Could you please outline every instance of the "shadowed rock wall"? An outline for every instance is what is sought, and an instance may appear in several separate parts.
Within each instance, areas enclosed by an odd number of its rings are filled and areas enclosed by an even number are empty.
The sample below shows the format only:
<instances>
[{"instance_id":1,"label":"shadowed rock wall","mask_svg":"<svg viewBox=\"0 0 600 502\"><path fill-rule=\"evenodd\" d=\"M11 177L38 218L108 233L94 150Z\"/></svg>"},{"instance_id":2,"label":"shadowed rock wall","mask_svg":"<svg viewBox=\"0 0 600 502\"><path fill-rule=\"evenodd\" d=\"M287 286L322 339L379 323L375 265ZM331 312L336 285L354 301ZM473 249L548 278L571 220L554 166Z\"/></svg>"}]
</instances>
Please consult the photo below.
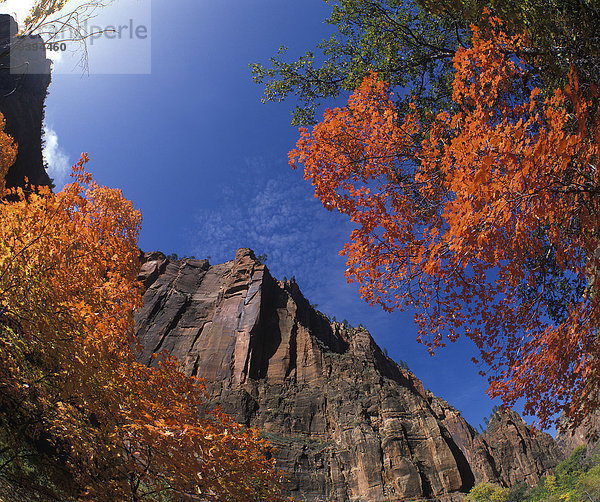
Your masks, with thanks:
<instances>
[{"instance_id":1,"label":"shadowed rock wall","mask_svg":"<svg viewBox=\"0 0 600 502\"><path fill-rule=\"evenodd\" d=\"M15 164L10 168L6 177L6 187L24 186L24 178L28 178L30 184L50 186L51 181L45 170L42 153L42 124L44 116L44 103L50 81L50 60L46 59L46 53L42 39L38 36L23 38L16 37L17 25L11 16L0 13L0 111L6 119L6 132L11 135L18 144L18 154Z\"/></svg>"},{"instance_id":2,"label":"shadowed rock wall","mask_svg":"<svg viewBox=\"0 0 600 502\"><path fill-rule=\"evenodd\" d=\"M555 466L562 456L551 437L543 433L534 434L516 413L506 413L488 434L479 435L452 406L425 390L420 380L385 356L365 329L344 327L311 308L294 282L277 282L248 249L239 249L234 261L212 266L205 260L168 261L161 253L145 253L140 278L147 287L143 307L136 315L138 334L143 345L142 362L152 365L152 353L166 349L179 359L186 374L207 378L212 404L218 404L241 423L260 428L276 448L277 466L289 473L289 491L297 500L370 502L431 499L458 500L478 481L493 481L507 486L520 481L534 483L542 473Z\"/></svg>"}]
</instances>

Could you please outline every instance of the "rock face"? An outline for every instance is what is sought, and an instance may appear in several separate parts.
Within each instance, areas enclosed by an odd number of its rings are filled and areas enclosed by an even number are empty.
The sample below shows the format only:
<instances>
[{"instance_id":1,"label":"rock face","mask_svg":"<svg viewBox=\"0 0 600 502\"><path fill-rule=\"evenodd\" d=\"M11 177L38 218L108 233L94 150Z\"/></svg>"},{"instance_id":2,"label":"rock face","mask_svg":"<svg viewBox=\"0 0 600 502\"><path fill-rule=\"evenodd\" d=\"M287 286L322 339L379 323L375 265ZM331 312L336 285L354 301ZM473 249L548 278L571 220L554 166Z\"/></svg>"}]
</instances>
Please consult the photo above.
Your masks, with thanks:
<instances>
[{"instance_id":1,"label":"rock face","mask_svg":"<svg viewBox=\"0 0 600 502\"><path fill-rule=\"evenodd\" d=\"M539 479L541 475L553 469L564 457L564 453L550 435L533 431L516 412L509 410L493 418L485 434L469 434L460 429L465 422L455 410L449 414L446 410L443 414L436 413L464 453L477 482L486 481L509 487L522 482L533 486ZM435 413L437 409L435 403L440 398L434 398L432 407Z\"/></svg>"},{"instance_id":2,"label":"rock face","mask_svg":"<svg viewBox=\"0 0 600 502\"><path fill-rule=\"evenodd\" d=\"M557 437L557 442L566 454L571 453L577 446L587 446L588 456L598 452L598 445L600 442L600 410L597 410L586 418L577 428L573 429L559 430ZM563 414L561 418L561 425L567 425L567 421Z\"/></svg>"},{"instance_id":3,"label":"rock face","mask_svg":"<svg viewBox=\"0 0 600 502\"><path fill-rule=\"evenodd\" d=\"M143 306L136 315L138 334L143 345L142 362L152 364L152 353L167 349L180 360L184 372L207 379L212 403L218 404L241 423L260 428L275 447L278 466L289 474L289 491L297 500L370 502L431 499L458 500L478 481L491 481L508 486L519 481L533 482L562 458L551 437L543 433L534 434L515 413L506 413L487 434L479 435L454 408L425 390L419 379L384 355L366 330L329 322L324 315L311 308L294 282L279 282L272 278L265 266L258 263L250 249L239 249L234 261L212 266L205 260L168 261L160 252L143 254L140 278L147 288Z\"/></svg>"},{"instance_id":4,"label":"rock face","mask_svg":"<svg viewBox=\"0 0 600 502\"><path fill-rule=\"evenodd\" d=\"M18 30L17 24L11 16L0 13L0 111L6 119L6 132L11 135L18 144L17 159L6 175L6 187L24 186L24 180L26 176L30 184L50 186L51 181L45 170L42 153L42 124L44 116L44 103L50 81L50 62L47 58L43 40L38 36L23 38L15 36Z\"/></svg>"}]
</instances>

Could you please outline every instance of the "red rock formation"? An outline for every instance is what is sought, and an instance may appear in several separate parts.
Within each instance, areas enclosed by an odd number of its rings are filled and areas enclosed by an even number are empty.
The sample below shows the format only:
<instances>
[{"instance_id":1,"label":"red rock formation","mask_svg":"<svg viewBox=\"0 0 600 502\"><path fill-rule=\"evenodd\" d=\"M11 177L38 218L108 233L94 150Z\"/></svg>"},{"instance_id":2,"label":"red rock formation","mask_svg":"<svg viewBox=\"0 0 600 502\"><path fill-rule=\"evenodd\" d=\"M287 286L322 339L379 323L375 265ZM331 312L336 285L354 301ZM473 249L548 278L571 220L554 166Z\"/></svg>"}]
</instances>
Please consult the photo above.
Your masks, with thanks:
<instances>
[{"instance_id":1,"label":"red rock formation","mask_svg":"<svg viewBox=\"0 0 600 502\"><path fill-rule=\"evenodd\" d=\"M147 287L143 307L137 314L138 333L144 349L140 356L145 364L152 364L152 353L166 349L180 359L184 372L208 379L211 399L240 422L260 428L276 448L277 465L289 473L289 492L299 500L354 501L391 501L428 499L457 500L477 482L486 480L508 485L520 481L534 482L560 459L560 453L547 434L534 435L516 413L504 415L495 430L480 436L450 405L425 390L420 380L385 356L365 329L345 327L311 308L294 282L277 282L248 249L239 249L234 261L212 266L205 260L168 261L161 253L145 254L140 278Z\"/></svg>"}]
</instances>

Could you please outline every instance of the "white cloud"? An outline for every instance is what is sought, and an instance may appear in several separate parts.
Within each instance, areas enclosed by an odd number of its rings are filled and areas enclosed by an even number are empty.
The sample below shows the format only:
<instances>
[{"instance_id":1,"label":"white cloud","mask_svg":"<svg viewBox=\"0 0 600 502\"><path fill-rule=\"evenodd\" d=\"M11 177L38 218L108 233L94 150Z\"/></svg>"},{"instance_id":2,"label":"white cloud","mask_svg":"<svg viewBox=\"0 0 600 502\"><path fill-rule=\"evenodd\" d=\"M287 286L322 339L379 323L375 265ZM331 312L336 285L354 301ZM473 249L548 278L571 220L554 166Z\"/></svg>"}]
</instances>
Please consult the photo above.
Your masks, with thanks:
<instances>
[{"instance_id":1,"label":"white cloud","mask_svg":"<svg viewBox=\"0 0 600 502\"><path fill-rule=\"evenodd\" d=\"M57 190L61 189L67 181L70 170L70 164L68 156L59 145L57 133L52 129L46 125L44 127L44 134L45 146L43 150L44 160L48 166L47 172L51 178L53 178Z\"/></svg>"}]
</instances>

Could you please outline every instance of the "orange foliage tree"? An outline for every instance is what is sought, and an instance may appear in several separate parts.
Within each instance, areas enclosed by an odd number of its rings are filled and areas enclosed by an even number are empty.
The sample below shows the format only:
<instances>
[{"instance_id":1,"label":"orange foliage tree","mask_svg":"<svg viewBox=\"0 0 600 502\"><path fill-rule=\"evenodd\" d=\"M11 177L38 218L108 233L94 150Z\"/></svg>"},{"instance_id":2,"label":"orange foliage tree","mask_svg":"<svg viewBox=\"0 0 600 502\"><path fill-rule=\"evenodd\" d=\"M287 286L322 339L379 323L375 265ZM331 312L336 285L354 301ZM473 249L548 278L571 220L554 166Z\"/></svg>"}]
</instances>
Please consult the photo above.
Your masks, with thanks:
<instances>
[{"instance_id":1,"label":"orange foliage tree","mask_svg":"<svg viewBox=\"0 0 600 502\"><path fill-rule=\"evenodd\" d=\"M499 19L490 19L482 29L472 26L472 46L458 49L454 57L453 105L449 111L427 118L414 106L409 114L399 118L389 87L373 74L365 79L344 107L326 111L323 120L311 132L303 128L295 150L290 152L290 165L301 165L325 207L348 215L356 226L341 254L347 255L347 279L359 281L363 298L388 310L415 305L419 336L432 350L464 333L475 342L489 370L490 396L501 396L508 406L525 397L525 413L536 414L542 426L548 424L556 412L565 411L575 424L599 405L600 365L600 310L598 300L600 216L599 133L598 90L592 85L580 90L574 73L569 86L542 100L539 90L528 84L528 65L518 56L525 38L506 34Z\"/></svg>"},{"instance_id":2,"label":"orange foliage tree","mask_svg":"<svg viewBox=\"0 0 600 502\"><path fill-rule=\"evenodd\" d=\"M55 500L134 501L199 500L238 501L279 500L280 477L264 454L269 450L256 431L241 427L218 412L201 413L197 410L204 397L204 384L179 372L174 360L164 356L158 368L149 368L136 362L133 310L141 304L140 284L136 281L139 252L136 245L141 216L118 190L98 186L85 171L86 154L74 168L75 181L55 195L45 188L25 197L19 189L0 203L0 478L25 500ZM14 155L14 145L2 131L0 137L2 173Z\"/></svg>"}]
</instances>

